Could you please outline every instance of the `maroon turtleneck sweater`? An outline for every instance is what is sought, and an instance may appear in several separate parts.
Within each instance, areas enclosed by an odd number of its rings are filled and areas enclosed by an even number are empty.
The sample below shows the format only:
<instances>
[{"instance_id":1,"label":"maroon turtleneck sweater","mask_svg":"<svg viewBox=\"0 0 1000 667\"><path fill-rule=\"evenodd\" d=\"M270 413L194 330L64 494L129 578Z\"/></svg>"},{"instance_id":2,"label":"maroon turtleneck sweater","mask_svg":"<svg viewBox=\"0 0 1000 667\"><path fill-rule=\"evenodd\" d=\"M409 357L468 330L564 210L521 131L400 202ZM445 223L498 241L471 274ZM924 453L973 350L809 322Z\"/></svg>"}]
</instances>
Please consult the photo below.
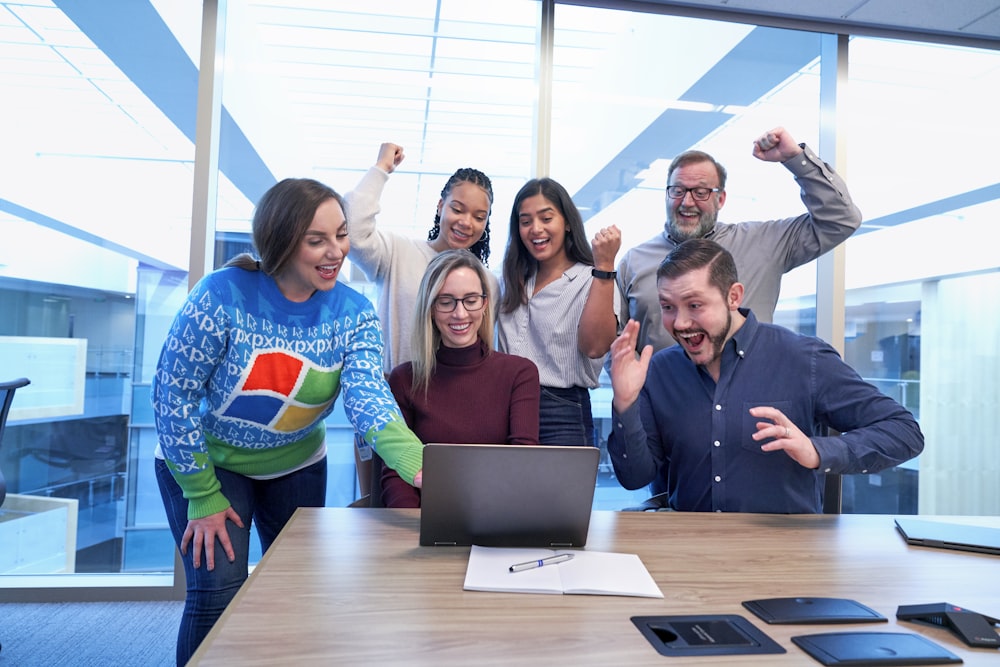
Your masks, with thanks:
<instances>
[{"instance_id":1,"label":"maroon turtleneck sweater","mask_svg":"<svg viewBox=\"0 0 1000 667\"><path fill-rule=\"evenodd\" d=\"M440 347L437 353L435 370L426 393L413 390L412 364L408 362L396 367L389 376L389 384L407 424L422 442L493 444L538 444L540 386L538 371L533 362L527 359L494 351L489 353L484 343L480 341L475 345L464 348ZM384 467L382 477L382 500L385 507L420 507L419 490L406 483L390 468Z\"/></svg>"}]
</instances>

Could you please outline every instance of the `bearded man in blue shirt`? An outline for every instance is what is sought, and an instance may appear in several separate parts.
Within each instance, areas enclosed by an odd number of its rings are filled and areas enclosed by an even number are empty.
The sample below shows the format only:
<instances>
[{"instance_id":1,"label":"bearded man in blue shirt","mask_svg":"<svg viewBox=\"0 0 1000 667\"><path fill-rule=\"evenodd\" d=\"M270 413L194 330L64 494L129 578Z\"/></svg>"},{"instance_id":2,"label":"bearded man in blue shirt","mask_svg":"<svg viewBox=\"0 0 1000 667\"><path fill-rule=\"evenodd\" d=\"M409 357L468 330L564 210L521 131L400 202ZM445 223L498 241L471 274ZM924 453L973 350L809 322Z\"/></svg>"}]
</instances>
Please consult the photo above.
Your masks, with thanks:
<instances>
[{"instance_id":1,"label":"bearded man in blue shirt","mask_svg":"<svg viewBox=\"0 0 1000 667\"><path fill-rule=\"evenodd\" d=\"M613 429L607 445L618 480L628 490L648 485L662 468L665 474L669 507L676 510L778 513L821 513L824 473L841 474L875 473L917 456L923 449L923 434L911 413L863 379L826 342L758 321L751 311L740 307L744 293L732 255L713 240L691 239L673 249L657 270L657 287L663 325L679 344L654 353L649 344L636 356L639 323L631 320L612 346L610 375L613 391Z\"/></svg>"}]
</instances>

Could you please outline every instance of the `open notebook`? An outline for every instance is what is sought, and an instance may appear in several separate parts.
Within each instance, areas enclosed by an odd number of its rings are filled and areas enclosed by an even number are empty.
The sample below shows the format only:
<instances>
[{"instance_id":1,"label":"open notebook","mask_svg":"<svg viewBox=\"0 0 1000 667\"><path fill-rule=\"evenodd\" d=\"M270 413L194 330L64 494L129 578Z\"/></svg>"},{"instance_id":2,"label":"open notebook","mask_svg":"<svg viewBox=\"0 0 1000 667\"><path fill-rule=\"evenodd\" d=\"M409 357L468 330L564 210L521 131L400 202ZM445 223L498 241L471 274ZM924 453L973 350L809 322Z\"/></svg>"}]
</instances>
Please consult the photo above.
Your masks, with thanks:
<instances>
[{"instance_id":1,"label":"open notebook","mask_svg":"<svg viewBox=\"0 0 1000 667\"><path fill-rule=\"evenodd\" d=\"M527 593L609 595L663 598L663 594L638 556L634 554L577 550L563 550L495 548L472 546L464 586L464 590ZM543 559L563 554L572 554L572 559L560 563L511 572L512 565Z\"/></svg>"},{"instance_id":2,"label":"open notebook","mask_svg":"<svg viewBox=\"0 0 1000 667\"><path fill-rule=\"evenodd\" d=\"M596 483L599 449L592 447L448 444L429 444L424 447L421 501L420 544L430 546L453 545L473 545L515 547L582 547L586 544Z\"/></svg>"}]
</instances>

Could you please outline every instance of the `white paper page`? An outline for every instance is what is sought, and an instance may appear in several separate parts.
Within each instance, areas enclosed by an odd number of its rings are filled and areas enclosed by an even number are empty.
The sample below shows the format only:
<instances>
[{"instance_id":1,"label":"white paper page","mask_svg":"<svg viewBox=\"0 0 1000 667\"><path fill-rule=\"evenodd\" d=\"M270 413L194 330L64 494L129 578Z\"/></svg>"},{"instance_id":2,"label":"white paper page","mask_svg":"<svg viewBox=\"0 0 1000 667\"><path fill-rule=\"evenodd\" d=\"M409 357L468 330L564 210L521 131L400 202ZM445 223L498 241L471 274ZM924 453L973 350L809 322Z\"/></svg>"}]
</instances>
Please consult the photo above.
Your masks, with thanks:
<instances>
[{"instance_id":1,"label":"white paper page","mask_svg":"<svg viewBox=\"0 0 1000 667\"><path fill-rule=\"evenodd\" d=\"M513 573L509 571L510 565L545 558L560 553L546 549L532 548L499 548L483 547L472 545L464 587L467 590L499 591L562 594L562 586L559 576L559 568L566 563L545 566Z\"/></svg>"},{"instance_id":2,"label":"white paper page","mask_svg":"<svg viewBox=\"0 0 1000 667\"><path fill-rule=\"evenodd\" d=\"M563 565L560 574L564 593L577 593L623 595L663 598L663 594L637 555L606 552L581 552L577 557Z\"/></svg>"},{"instance_id":3,"label":"white paper page","mask_svg":"<svg viewBox=\"0 0 1000 667\"><path fill-rule=\"evenodd\" d=\"M577 550L563 550L500 548L472 546L464 586L466 590L554 594L565 593L638 596L662 598L662 593L637 555ZM573 560L511 573L509 569L511 565L540 559L563 553L574 554Z\"/></svg>"}]
</instances>

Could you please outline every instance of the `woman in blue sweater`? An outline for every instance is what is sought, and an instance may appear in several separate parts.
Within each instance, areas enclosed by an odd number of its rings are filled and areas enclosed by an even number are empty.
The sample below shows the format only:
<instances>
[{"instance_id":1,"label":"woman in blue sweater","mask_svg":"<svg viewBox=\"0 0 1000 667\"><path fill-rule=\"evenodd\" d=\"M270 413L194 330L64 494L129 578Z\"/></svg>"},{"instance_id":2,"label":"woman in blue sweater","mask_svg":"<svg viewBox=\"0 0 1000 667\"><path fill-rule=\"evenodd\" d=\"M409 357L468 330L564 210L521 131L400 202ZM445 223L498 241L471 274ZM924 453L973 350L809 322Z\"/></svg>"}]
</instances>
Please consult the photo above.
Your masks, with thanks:
<instances>
[{"instance_id":1,"label":"woman in blue sweater","mask_svg":"<svg viewBox=\"0 0 1000 667\"><path fill-rule=\"evenodd\" d=\"M253 242L260 260L244 253L197 283L177 315L162 350L151 390L159 442L154 466L171 529L183 557L188 591L178 639L177 662L185 664L247 577L251 520L257 527L264 552L298 506L323 506L326 492L325 420L342 390L345 413L356 430L406 480L419 485L422 444L406 425L382 373L382 335L374 309L365 297L337 281L350 246L341 197L329 187L309 179L285 179L273 187L260 199L252 223Z\"/></svg>"}]
</instances>

